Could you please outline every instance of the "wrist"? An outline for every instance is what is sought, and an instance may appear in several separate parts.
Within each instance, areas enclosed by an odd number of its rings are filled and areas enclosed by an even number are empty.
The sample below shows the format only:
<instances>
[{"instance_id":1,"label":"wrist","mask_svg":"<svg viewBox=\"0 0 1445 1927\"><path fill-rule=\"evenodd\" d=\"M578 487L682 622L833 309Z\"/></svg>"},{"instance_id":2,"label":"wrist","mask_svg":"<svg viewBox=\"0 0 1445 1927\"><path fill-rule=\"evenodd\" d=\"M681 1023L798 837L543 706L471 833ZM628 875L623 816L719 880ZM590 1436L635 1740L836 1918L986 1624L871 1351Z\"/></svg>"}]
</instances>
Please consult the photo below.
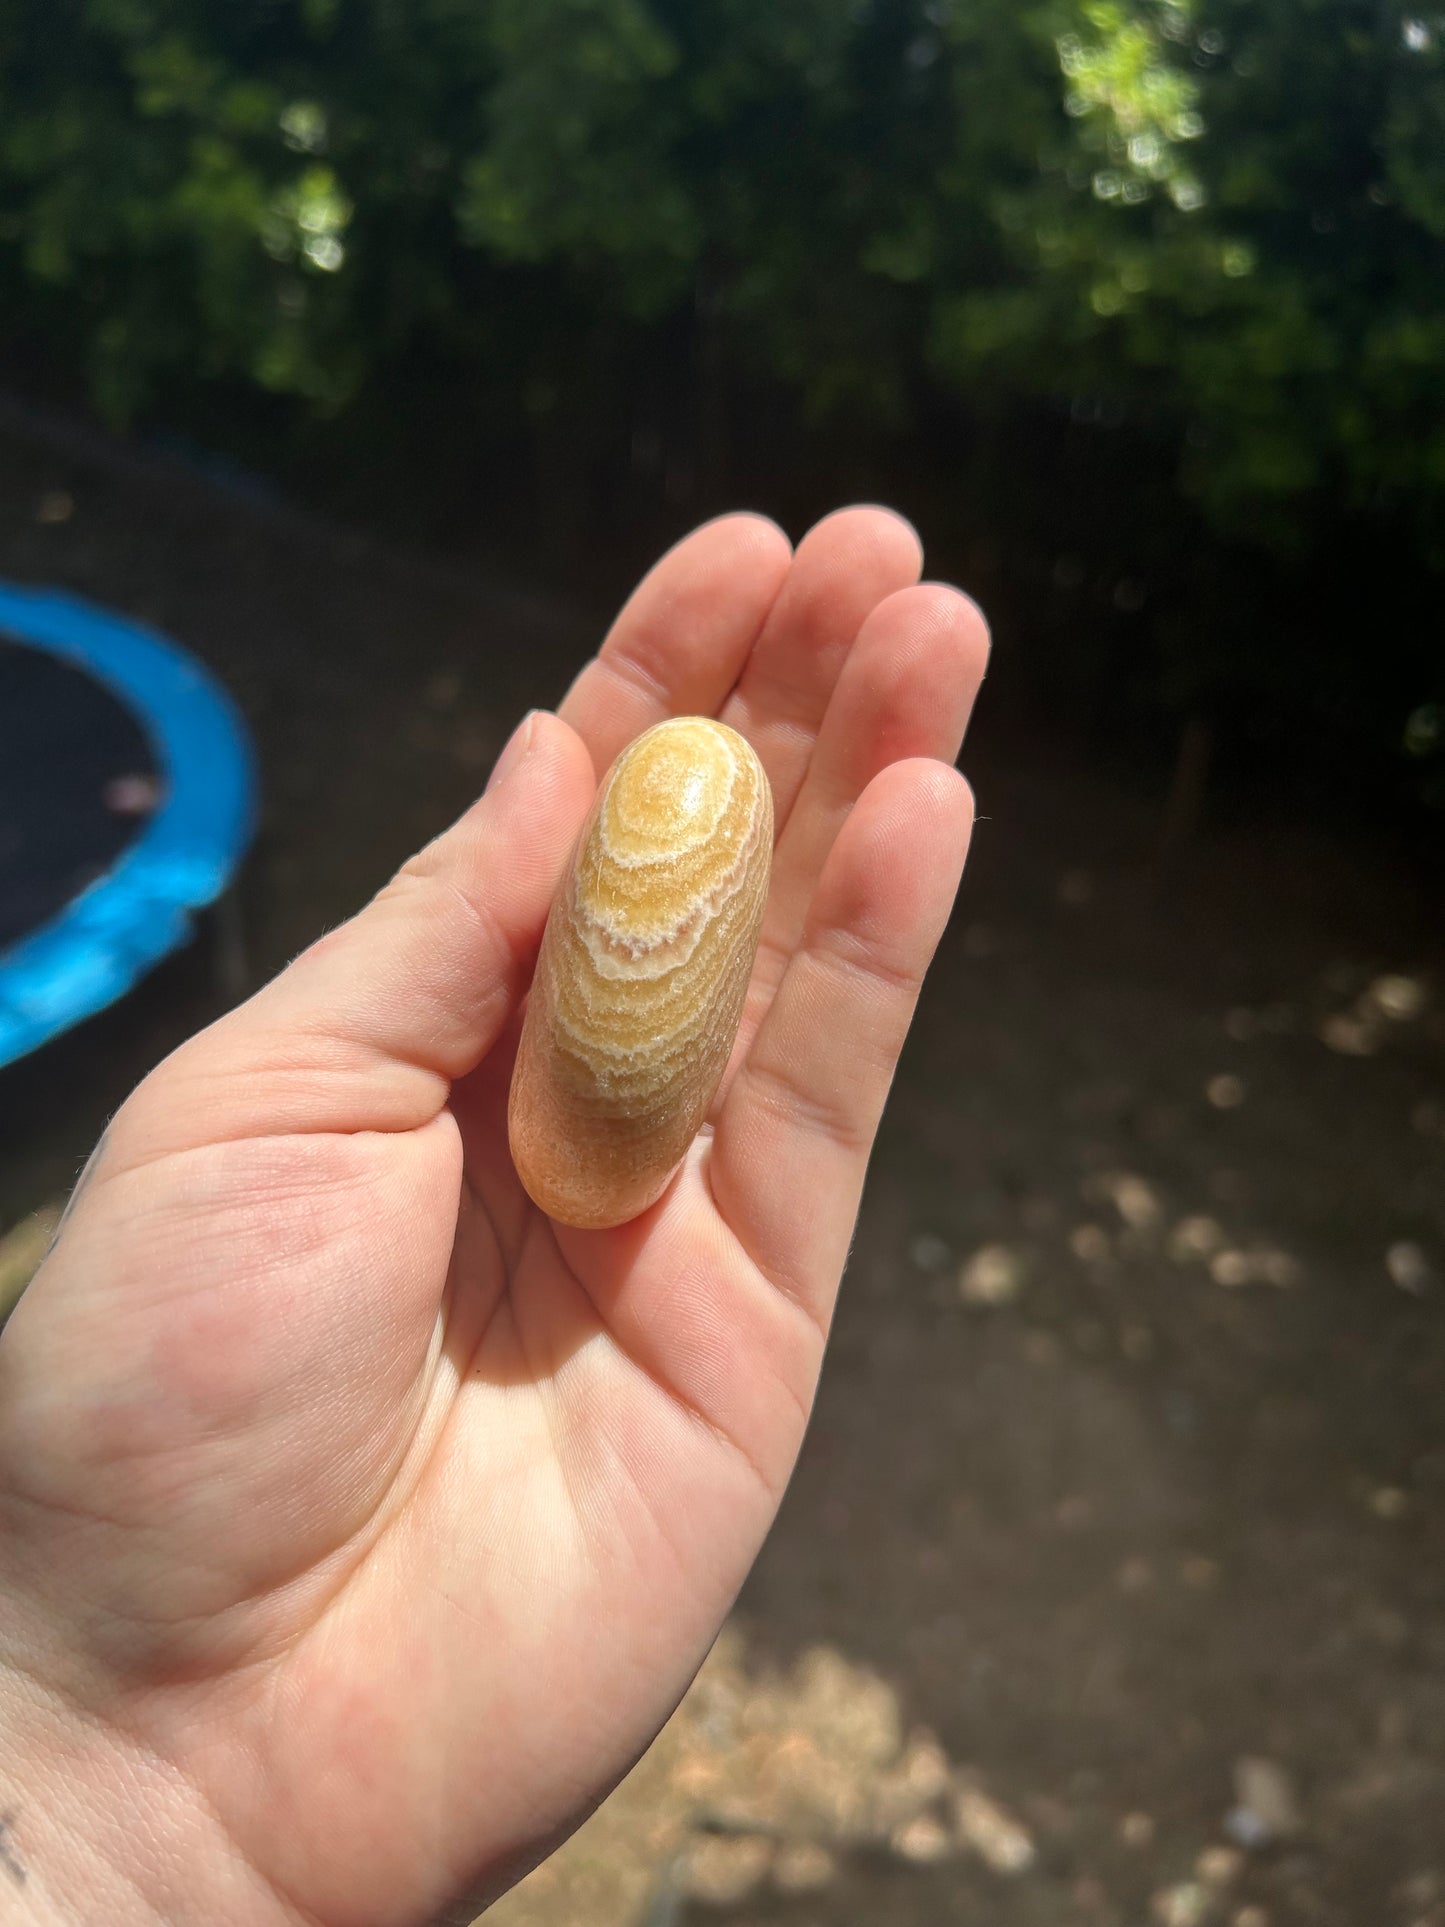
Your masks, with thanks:
<instances>
[{"instance_id":1,"label":"wrist","mask_svg":"<svg viewBox=\"0 0 1445 1927\"><path fill-rule=\"evenodd\" d=\"M204 1920L208 1927L293 1927L298 1917L238 1852L194 1787L150 1748L53 1694L26 1673L0 1667L0 1917L24 1927L173 1927Z\"/></svg>"},{"instance_id":2,"label":"wrist","mask_svg":"<svg viewBox=\"0 0 1445 1927\"><path fill-rule=\"evenodd\" d=\"M112 1746L98 1726L60 1706L29 1674L0 1667L0 1830L0 1917L35 1927L80 1927L102 1919L122 1927L161 1927L162 1917L113 1854L112 1832L119 1810L145 1797L135 1776L124 1773L122 1748ZM165 1824L157 1815L149 1825Z\"/></svg>"}]
</instances>

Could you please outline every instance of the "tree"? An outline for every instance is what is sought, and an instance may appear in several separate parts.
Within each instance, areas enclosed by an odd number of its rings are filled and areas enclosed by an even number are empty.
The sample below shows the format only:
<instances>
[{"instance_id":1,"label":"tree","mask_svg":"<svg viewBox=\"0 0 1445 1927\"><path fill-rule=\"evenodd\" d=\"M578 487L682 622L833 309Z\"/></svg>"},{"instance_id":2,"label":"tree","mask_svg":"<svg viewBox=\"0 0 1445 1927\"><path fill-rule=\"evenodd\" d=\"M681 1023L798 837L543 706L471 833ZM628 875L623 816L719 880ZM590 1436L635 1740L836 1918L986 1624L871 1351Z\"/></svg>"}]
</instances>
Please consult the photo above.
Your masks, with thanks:
<instances>
[{"instance_id":1,"label":"tree","mask_svg":"<svg viewBox=\"0 0 1445 1927\"><path fill-rule=\"evenodd\" d=\"M1216 687L1250 687L1277 707L1301 671L1286 649L1264 660L1209 541L1271 554L1299 573L1363 532L1413 569L1445 566L1445 439L1431 432L1445 361L1445 15L1383 0L544 0L0 0L0 286L12 327L39 330L114 415L192 407L198 384L258 390L337 415L416 388L419 368L444 365L469 398L468 431L524 443L558 520L585 521L590 468L612 447L649 441L637 399L668 383L688 388L698 460L720 477L740 396L759 387L846 436L912 437L947 405L976 423L1119 424L1152 489L1142 519L1121 462L1089 473L1173 570L1184 617L1157 624L1155 690L1188 709ZM1342 674L1385 691L1383 710L1442 696L1419 638L1404 636Z\"/></svg>"}]
</instances>

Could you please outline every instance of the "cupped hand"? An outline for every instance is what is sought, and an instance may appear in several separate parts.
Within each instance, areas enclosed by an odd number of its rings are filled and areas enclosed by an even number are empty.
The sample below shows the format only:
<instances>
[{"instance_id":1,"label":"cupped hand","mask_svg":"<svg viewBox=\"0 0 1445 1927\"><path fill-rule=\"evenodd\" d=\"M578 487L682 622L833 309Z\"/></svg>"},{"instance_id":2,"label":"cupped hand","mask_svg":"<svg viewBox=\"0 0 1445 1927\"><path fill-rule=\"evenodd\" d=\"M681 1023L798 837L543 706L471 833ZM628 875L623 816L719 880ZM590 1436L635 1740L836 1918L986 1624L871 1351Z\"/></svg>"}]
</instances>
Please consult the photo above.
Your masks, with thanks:
<instances>
[{"instance_id":1,"label":"cupped hand","mask_svg":"<svg viewBox=\"0 0 1445 1927\"><path fill-rule=\"evenodd\" d=\"M951 767L984 666L987 635L974 605L951 588L920 585L916 537L887 511L854 508L825 519L793 552L772 523L739 515L704 526L656 565L559 709L521 724L479 802L349 922L156 1069L112 1122L48 1258L0 1340L0 1806L9 1810L0 1883L38 1919L397 1927L475 1908L576 1823L647 1745L698 1667L768 1530L801 1442L876 1127L916 997L957 887L972 816L967 788ZM774 787L778 839L764 935L737 1049L711 1119L664 1198L636 1222L602 1233L556 1227L521 1192L508 1157L504 1111L520 1007L551 897L602 770L641 728L678 713L718 714L752 740Z\"/></svg>"}]
</instances>

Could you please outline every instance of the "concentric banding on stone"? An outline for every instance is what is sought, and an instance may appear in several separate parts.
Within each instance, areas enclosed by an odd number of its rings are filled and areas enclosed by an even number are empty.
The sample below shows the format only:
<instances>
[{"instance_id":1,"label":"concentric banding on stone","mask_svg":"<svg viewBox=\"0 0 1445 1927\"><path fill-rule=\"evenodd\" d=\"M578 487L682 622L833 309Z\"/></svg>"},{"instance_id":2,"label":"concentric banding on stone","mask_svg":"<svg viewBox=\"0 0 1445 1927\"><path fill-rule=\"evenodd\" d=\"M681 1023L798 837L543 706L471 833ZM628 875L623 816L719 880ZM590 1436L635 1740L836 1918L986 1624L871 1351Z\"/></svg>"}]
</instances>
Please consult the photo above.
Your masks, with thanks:
<instances>
[{"instance_id":1,"label":"concentric banding on stone","mask_svg":"<svg viewBox=\"0 0 1445 1927\"><path fill-rule=\"evenodd\" d=\"M772 801L767 779L752 749L737 733L709 719L688 718L657 725L628 746L604 780L546 928L513 1082L510 1123L514 1161L534 1200L565 1223L621 1223L659 1196L705 1115L730 1053L753 965L767 891L772 839Z\"/></svg>"}]
</instances>

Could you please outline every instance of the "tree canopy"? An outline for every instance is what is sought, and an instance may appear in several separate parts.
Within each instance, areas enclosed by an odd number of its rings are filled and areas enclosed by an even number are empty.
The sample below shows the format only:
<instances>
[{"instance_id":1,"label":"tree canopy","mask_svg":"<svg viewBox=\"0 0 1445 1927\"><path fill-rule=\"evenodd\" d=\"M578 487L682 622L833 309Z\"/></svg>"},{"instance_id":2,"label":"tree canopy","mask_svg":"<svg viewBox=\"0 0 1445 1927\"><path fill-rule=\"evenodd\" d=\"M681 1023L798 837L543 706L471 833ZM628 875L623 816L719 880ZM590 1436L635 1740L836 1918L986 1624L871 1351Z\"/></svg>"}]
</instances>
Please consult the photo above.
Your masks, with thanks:
<instances>
[{"instance_id":1,"label":"tree canopy","mask_svg":"<svg viewBox=\"0 0 1445 1927\"><path fill-rule=\"evenodd\" d=\"M1445 14L1390 0L227 0L0 0L0 286L10 318L39 319L109 413L124 418L200 375L339 412L417 355L448 355L530 418L584 438L601 396L678 339L711 381L766 381L794 398L801 420L905 436L942 406L999 418L1020 407L1127 422L1165 456L1178 491L1221 538L1297 558L1357 517L1427 570L1445 566L1445 437L1436 426L1445 377Z\"/></svg>"}]
</instances>

